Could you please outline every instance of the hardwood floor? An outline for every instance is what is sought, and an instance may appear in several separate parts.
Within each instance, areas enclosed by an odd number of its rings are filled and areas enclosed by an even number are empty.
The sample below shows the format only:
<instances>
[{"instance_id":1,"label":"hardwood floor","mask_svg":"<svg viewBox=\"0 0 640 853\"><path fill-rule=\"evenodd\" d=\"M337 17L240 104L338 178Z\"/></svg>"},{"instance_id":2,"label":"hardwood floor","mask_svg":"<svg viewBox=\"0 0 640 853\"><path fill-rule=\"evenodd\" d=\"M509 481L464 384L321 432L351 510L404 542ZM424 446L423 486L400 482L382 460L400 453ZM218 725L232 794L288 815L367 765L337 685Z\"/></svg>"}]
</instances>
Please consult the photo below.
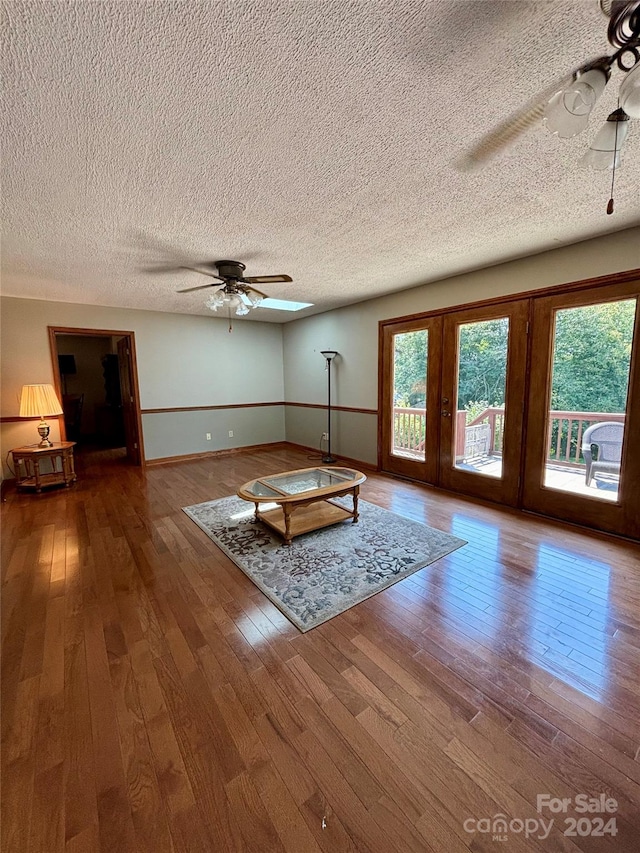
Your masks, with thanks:
<instances>
[{"instance_id":1,"label":"hardwood floor","mask_svg":"<svg viewBox=\"0 0 640 853\"><path fill-rule=\"evenodd\" d=\"M252 476L312 465L302 452L281 449L139 470L110 460L108 453L79 458L77 486L36 495L10 492L3 508L3 849L8 853L214 851L366 853L484 850L637 851L640 828L640 548L464 501L383 476L371 475L360 493L364 499L469 540L468 545L305 635L300 633L182 511L180 507L230 494ZM615 811L580 813L573 808L577 794L616 799ZM537 811L537 797L571 798L568 812ZM495 815L507 816L507 839L497 844L488 830Z\"/></svg>"}]
</instances>

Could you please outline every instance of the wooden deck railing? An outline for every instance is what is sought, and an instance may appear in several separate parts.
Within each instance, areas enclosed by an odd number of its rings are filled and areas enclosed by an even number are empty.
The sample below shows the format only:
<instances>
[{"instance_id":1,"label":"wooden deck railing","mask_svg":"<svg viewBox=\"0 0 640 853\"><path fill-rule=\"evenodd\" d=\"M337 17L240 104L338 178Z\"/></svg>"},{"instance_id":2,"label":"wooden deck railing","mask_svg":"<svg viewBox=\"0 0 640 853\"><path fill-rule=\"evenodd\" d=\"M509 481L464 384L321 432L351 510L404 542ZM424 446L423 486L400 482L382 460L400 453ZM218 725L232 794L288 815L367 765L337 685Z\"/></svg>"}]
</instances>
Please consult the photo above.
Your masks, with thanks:
<instances>
[{"instance_id":1,"label":"wooden deck railing","mask_svg":"<svg viewBox=\"0 0 640 853\"><path fill-rule=\"evenodd\" d=\"M580 467L584 465L581 453L582 436L587 428L594 423L605 421L625 422L625 413L573 412L555 410L549 412L549 426L547 460L565 466ZM466 422L467 412L463 410L456 412L456 458L468 458L481 455L501 455L503 444L504 407L488 407L468 424ZM394 450L422 456L424 451L426 431L426 409L394 407Z\"/></svg>"},{"instance_id":2,"label":"wooden deck railing","mask_svg":"<svg viewBox=\"0 0 640 853\"><path fill-rule=\"evenodd\" d=\"M550 411L547 452L547 459L555 463L573 467L577 466L584 467L584 462L581 452L583 434L588 427L595 423L606 421L611 421L621 423L625 423L625 413L620 413Z\"/></svg>"},{"instance_id":3,"label":"wooden deck railing","mask_svg":"<svg viewBox=\"0 0 640 853\"><path fill-rule=\"evenodd\" d=\"M423 452L426 433L426 409L394 407L393 435L394 439L394 450L418 454Z\"/></svg>"}]
</instances>

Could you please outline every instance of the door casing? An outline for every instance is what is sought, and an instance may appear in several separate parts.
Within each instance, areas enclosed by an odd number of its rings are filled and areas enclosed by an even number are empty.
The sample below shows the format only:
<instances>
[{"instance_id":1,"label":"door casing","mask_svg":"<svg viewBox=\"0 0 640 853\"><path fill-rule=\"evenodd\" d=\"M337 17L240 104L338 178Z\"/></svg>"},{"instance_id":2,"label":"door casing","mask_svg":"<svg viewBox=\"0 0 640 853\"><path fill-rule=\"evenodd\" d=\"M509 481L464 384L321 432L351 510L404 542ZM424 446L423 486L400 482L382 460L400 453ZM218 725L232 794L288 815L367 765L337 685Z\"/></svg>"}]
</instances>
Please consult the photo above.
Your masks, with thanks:
<instances>
[{"instance_id":1,"label":"door casing","mask_svg":"<svg viewBox=\"0 0 640 853\"><path fill-rule=\"evenodd\" d=\"M49 339L55 390L60 400L62 393L62 383L58 363L56 337L60 335L71 335L95 337L113 337L126 339L130 357L130 362L132 409L128 428L125 422L127 450L127 456L134 465L144 465L144 450L142 428L142 423L135 342L135 333L131 331L78 328L72 327L48 326ZM60 416L58 420L62 440L66 439L64 417Z\"/></svg>"}]
</instances>

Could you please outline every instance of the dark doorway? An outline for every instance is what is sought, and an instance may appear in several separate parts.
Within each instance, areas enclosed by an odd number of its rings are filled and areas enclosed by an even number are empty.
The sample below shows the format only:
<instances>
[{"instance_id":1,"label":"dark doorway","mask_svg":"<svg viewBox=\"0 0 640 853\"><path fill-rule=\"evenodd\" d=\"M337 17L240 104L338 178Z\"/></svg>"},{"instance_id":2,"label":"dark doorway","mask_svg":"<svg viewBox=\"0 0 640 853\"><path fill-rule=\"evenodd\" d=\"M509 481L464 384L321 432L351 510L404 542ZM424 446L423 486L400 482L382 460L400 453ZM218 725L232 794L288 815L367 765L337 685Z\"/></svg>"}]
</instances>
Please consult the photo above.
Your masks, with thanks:
<instances>
[{"instance_id":1,"label":"dark doorway","mask_svg":"<svg viewBox=\"0 0 640 853\"><path fill-rule=\"evenodd\" d=\"M135 354L134 336L132 332L49 327L55 384L63 404L64 415L61 433L69 440L77 442L77 452L110 450L105 458L129 462L139 466L143 462L141 420Z\"/></svg>"}]
</instances>

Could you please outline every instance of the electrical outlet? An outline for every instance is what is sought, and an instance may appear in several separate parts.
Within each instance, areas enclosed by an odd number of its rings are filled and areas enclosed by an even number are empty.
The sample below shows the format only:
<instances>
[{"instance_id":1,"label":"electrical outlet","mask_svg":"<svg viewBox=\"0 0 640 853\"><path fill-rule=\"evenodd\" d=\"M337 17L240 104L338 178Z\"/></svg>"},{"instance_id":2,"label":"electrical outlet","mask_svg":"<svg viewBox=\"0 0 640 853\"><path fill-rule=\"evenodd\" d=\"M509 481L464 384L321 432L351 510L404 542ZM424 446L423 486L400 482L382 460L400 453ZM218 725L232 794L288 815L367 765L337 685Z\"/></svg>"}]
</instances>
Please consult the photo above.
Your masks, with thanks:
<instances>
[{"instance_id":1,"label":"electrical outlet","mask_svg":"<svg viewBox=\"0 0 640 853\"><path fill-rule=\"evenodd\" d=\"M233 430L229 430L228 435L231 439L234 435Z\"/></svg>"},{"instance_id":2,"label":"electrical outlet","mask_svg":"<svg viewBox=\"0 0 640 853\"><path fill-rule=\"evenodd\" d=\"M206 433L206 440L209 441L211 440L211 433Z\"/></svg>"},{"instance_id":3,"label":"electrical outlet","mask_svg":"<svg viewBox=\"0 0 640 853\"><path fill-rule=\"evenodd\" d=\"M329 437L327 432L323 432L322 435L322 440L327 441Z\"/></svg>"}]
</instances>

